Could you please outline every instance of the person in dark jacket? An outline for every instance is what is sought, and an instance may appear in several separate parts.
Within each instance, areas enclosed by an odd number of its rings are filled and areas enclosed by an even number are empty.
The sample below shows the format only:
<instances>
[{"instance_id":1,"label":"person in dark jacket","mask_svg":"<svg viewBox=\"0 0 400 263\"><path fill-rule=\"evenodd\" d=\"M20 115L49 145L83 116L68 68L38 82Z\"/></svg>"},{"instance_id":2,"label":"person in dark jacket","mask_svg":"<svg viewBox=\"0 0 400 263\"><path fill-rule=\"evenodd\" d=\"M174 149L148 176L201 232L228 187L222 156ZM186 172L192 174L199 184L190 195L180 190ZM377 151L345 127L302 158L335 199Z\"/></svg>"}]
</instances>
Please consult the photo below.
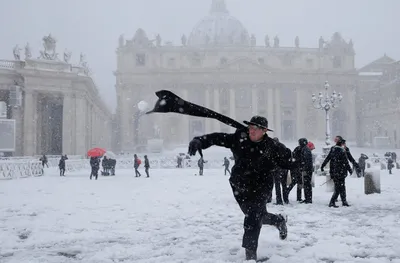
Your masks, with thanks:
<instances>
[{"instance_id":1,"label":"person in dark jacket","mask_svg":"<svg viewBox=\"0 0 400 263\"><path fill-rule=\"evenodd\" d=\"M43 154L43 156L39 159L42 163L42 165L43 169L46 164L47 168L49 168L48 164L48 160L45 154Z\"/></svg>"},{"instance_id":2,"label":"person in dark jacket","mask_svg":"<svg viewBox=\"0 0 400 263\"><path fill-rule=\"evenodd\" d=\"M202 156L198 161L199 172L199 176L202 176L203 175L204 163L206 163L206 160L205 162Z\"/></svg>"},{"instance_id":3,"label":"person in dark jacket","mask_svg":"<svg viewBox=\"0 0 400 263\"><path fill-rule=\"evenodd\" d=\"M103 169L103 170L102 174L107 176L110 175L110 169L111 169L109 161L111 160L106 157L108 156L104 156L102 162L101 162Z\"/></svg>"},{"instance_id":4,"label":"person in dark jacket","mask_svg":"<svg viewBox=\"0 0 400 263\"><path fill-rule=\"evenodd\" d=\"M91 157L90 160L91 172L90 176L90 180L92 180L93 175L94 176L96 181L98 178L98 173L100 166L100 161L99 157Z\"/></svg>"},{"instance_id":5,"label":"person in dark jacket","mask_svg":"<svg viewBox=\"0 0 400 263\"><path fill-rule=\"evenodd\" d=\"M309 147L307 147L308 141L306 138L302 138L297 142L299 142L300 150L300 170L302 178L303 184L304 194L305 198L304 203L308 204L312 203L312 182L313 164L312 155L311 151Z\"/></svg>"},{"instance_id":6,"label":"person in dark jacket","mask_svg":"<svg viewBox=\"0 0 400 263\"><path fill-rule=\"evenodd\" d=\"M147 155L144 155L145 163L144 165L146 174L148 179L149 176L149 170L150 166L149 161Z\"/></svg>"},{"instance_id":7,"label":"person in dark jacket","mask_svg":"<svg viewBox=\"0 0 400 263\"><path fill-rule=\"evenodd\" d=\"M346 141L343 137L338 135L338 136L335 137L334 141L337 145L337 142L343 142L345 143L341 146L345 149L347 159L348 159L353 166L353 169L355 169L357 173L361 173L360 170L358 163L357 163L353 157L350 152L350 150L346 145ZM334 147L335 147L334 145L331 149Z\"/></svg>"},{"instance_id":8,"label":"person in dark jacket","mask_svg":"<svg viewBox=\"0 0 400 263\"><path fill-rule=\"evenodd\" d=\"M286 239L287 235L286 219L281 215L268 213L266 207L267 196L273 190L273 178L272 171L277 167L288 169L290 165L291 151L282 144L275 141L266 134L268 130L268 122L266 118L259 116L253 116L250 121L243 121L248 127L237 129L235 133L231 134L223 133L214 133L203 136L196 137L189 143L189 154L194 156L198 150L201 154L201 149L206 149L214 145L230 148L234 156L235 162L229 179L234 197L245 216L244 221L244 233L241 247L245 247L246 260L257 260L257 255L258 241L262 224L272 225L278 228L281 239Z\"/></svg>"},{"instance_id":9,"label":"person in dark jacket","mask_svg":"<svg viewBox=\"0 0 400 263\"><path fill-rule=\"evenodd\" d=\"M111 175L115 176L115 175L116 159L109 159L109 162L111 171Z\"/></svg>"},{"instance_id":10,"label":"person in dark jacket","mask_svg":"<svg viewBox=\"0 0 400 263\"><path fill-rule=\"evenodd\" d=\"M276 167L273 172L274 183L276 196L276 205L283 205L283 201L287 204L289 203L287 191L288 190L287 185L287 181L288 169L284 169L280 167ZM279 139L275 136L274 140L279 143ZM282 197L283 195L283 199L282 201Z\"/></svg>"},{"instance_id":11,"label":"person in dark jacket","mask_svg":"<svg viewBox=\"0 0 400 263\"><path fill-rule=\"evenodd\" d=\"M392 174L392 170L394 167L394 162L392 158L390 158L392 157L388 158L387 162L387 166L389 171L389 174Z\"/></svg>"},{"instance_id":12,"label":"person in dark jacket","mask_svg":"<svg viewBox=\"0 0 400 263\"><path fill-rule=\"evenodd\" d=\"M224 174L225 176L227 171L228 172L230 176L231 173L229 169L230 162L229 161L227 157L224 157L224 162L223 166L225 167Z\"/></svg>"},{"instance_id":13,"label":"person in dark jacket","mask_svg":"<svg viewBox=\"0 0 400 263\"><path fill-rule=\"evenodd\" d=\"M336 145L331 148L331 150L321 166L321 171L324 171L324 167L330 162L330 175L334 183L334 192L331 199L329 203L329 207L333 207L337 208L338 207L335 203L339 195L340 195L342 202L342 206L349 206L349 205L346 199L346 194L345 179L347 176L347 172L352 173L352 170L349 164L348 157L346 154L345 144L344 140L339 139L336 143Z\"/></svg>"},{"instance_id":14,"label":"person in dark jacket","mask_svg":"<svg viewBox=\"0 0 400 263\"><path fill-rule=\"evenodd\" d=\"M368 156L364 154L361 154L360 158L359 156L359 162L358 162L360 170L360 173L357 173L357 176L359 177L363 177L365 176L366 162L367 158L368 160Z\"/></svg>"},{"instance_id":15,"label":"person in dark jacket","mask_svg":"<svg viewBox=\"0 0 400 263\"><path fill-rule=\"evenodd\" d=\"M134 163L135 177L140 177L141 175L139 171L138 172L139 165L140 167L140 162L136 154L134 154Z\"/></svg>"},{"instance_id":16,"label":"person in dark jacket","mask_svg":"<svg viewBox=\"0 0 400 263\"><path fill-rule=\"evenodd\" d=\"M300 169L301 150L300 146L298 146L293 150L292 157L292 161L293 161L291 169L290 169L292 181L290 185L287 187L286 196L284 196L284 200L289 200L288 196L289 196L291 190L297 185L296 197L296 201L299 202L303 202L302 198L303 178Z\"/></svg>"},{"instance_id":17,"label":"person in dark jacket","mask_svg":"<svg viewBox=\"0 0 400 263\"><path fill-rule=\"evenodd\" d=\"M392 152L391 155L391 157L395 164L397 161L397 154L394 152Z\"/></svg>"},{"instance_id":18,"label":"person in dark jacket","mask_svg":"<svg viewBox=\"0 0 400 263\"><path fill-rule=\"evenodd\" d=\"M65 162L68 158L67 155L62 155L60 159L59 164L60 176L65 176L65 172L66 166Z\"/></svg>"}]
</instances>

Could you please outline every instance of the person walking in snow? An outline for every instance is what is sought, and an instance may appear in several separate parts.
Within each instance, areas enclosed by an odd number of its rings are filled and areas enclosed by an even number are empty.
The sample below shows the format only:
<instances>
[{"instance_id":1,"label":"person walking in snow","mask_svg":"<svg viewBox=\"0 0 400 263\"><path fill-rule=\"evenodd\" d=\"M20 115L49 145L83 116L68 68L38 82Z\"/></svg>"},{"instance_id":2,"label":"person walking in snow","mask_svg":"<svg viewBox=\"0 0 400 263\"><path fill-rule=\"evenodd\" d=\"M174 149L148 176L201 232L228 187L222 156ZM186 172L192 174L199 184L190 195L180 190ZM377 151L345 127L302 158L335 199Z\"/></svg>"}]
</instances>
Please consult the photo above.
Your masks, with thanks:
<instances>
[{"instance_id":1,"label":"person walking in snow","mask_svg":"<svg viewBox=\"0 0 400 263\"><path fill-rule=\"evenodd\" d=\"M224 174L225 176L227 171L228 172L230 176L231 173L229 169L230 162L229 161L227 157L224 157L224 162L223 166L225 167Z\"/></svg>"},{"instance_id":2,"label":"person walking in snow","mask_svg":"<svg viewBox=\"0 0 400 263\"><path fill-rule=\"evenodd\" d=\"M199 176L202 176L203 175L204 163L206 163L206 160L205 162L202 156L198 161L199 172Z\"/></svg>"},{"instance_id":3,"label":"person walking in snow","mask_svg":"<svg viewBox=\"0 0 400 263\"><path fill-rule=\"evenodd\" d=\"M136 154L134 154L134 159L133 161L134 163L135 177L140 177L141 175L141 174L138 170L139 167L141 163L140 159L138 158Z\"/></svg>"},{"instance_id":4,"label":"person walking in snow","mask_svg":"<svg viewBox=\"0 0 400 263\"><path fill-rule=\"evenodd\" d=\"M148 179L149 177L149 170L150 166L149 161L147 155L144 155L145 161L144 165L146 174L147 176Z\"/></svg>"},{"instance_id":5,"label":"person walking in snow","mask_svg":"<svg viewBox=\"0 0 400 263\"><path fill-rule=\"evenodd\" d=\"M394 167L394 162L392 158L390 156L387 161L387 165L389 172L389 174L392 174L392 170Z\"/></svg>"},{"instance_id":6,"label":"person walking in snow","mask_svg":"<svg viewBox=\"0 0 400 263\"><path fill-rule=\"evenodd\" d=\"M331 199L329 203L329 207L333 207L337 208L338 207L335 203L339 195L340 195L342 202L342 206L349 206L346 197L346 193L345 180L348 171L351 175L353 172L349 164L348 157L346 154L345 140L338 139L335 146L332 147L328 155L324 161L321 166L321 171L323 172L326 165L330 161L330 175L334 183L334 192Z\"/></svg>"},{"instance_id":7,"label":"person walking in snow","mask_svg":"<svg viewBox=\"0 0 400 263\"><path fill-rule=\"evenodd\" d=\"M59 164L60 176L65 176L66 163L64 162L68 159L67 155L62 155L60 159Z\"/></svg>"},{"instance_id":8,"label":"person walking in snow","mask_svg":"<svg viewBox=\"0 0 400 263\"><path fill-rule=\"evenodd\" d=\"M358 162L360 169L360 173L357 173L357 176L360 177L364 177L365 173L366 165L366 161L368 158L368 156L364 154L361 154L360 158L359 156L359 162Z\"/></svg>"},{"instance_id":9,"label":"person walking in snow","mask_svg":"<svg viewBox=\"0 0 400 263\"><path fill-rule=\"evenodd\" d=\"M93 175L94 176L96 181L98 178L98 173L100 166L100 157L91 157L90 160L91 172L90 176L90 180L92 180Z\"/></svg>"}]
</instances>

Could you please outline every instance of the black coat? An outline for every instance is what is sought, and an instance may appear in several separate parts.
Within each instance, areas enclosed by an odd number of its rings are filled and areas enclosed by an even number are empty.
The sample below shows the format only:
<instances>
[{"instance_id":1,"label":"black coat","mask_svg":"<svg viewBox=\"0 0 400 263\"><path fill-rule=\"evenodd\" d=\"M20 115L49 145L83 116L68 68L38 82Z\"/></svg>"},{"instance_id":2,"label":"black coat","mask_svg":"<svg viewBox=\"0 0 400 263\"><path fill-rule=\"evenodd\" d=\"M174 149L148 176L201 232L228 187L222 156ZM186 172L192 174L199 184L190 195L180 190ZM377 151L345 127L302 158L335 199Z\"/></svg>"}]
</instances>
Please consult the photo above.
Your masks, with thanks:
<instances>
[{"instance_id":1,"label":"black coat","mask_svg":"<svg viewBox=\"0 0 400 263\"><path fill-rule=\"evenodd\" d=\"M150 168L150 166L148 158L145 158L144 168L145 167L146 168Z\"/></svg>"},{"instance_id":2,"label":"black coat","mask_svg":"<svg viewBox=\"0 0 400 263\"><path fill-rule=\"evenodd\" d=\"M246 128L238 129L233 134L219 133L214 133L202 136L196 137L201 143L201 148L206 149L214 145L230 148L236 161L232 169L230 180L231 184L238 188L245 190L255 190L266 187L273 179L272 171L277 167L288 169L291 167L291 151L282 144L265 135L261 142L252 142L249 137L247 126Z\"/></svg>"},{"instance_id":3,"label":"black coat","mask_svg":"<svg viewBox=\"0 0 400 263\"><path fill-rule=\"evenodd\" d=\"M302 172L311 173L313 172L313 162L312 153L310 149L306 146L304 146L300 148L300 169Z\"/></svg>"},{"instance_id":4,"label":"black coat","mask_svg":"<svg viewBox=\"0 0 400 263\"><path fill-rule=\"evenodd\" d=\"M100 165L100 161L99 158L94 158L93 156L90 160L90 164L91 168L95 170L99 170Z\"/></svg>"},{"instance_id":5,"label":"black coat","mask_svg":"<svg viewBox=\"0 0 400 263\"><path fill-rule=\"evenodd\" d=\"M347 176L347 172L353 173L352 172L352 170L349 164L348 158L346 154L346 150L339 146L335 146L331 148L331 150L321 166L321 170L325 167L328 162L330 162L330 174L333 179L343 179Z\"/></svg>"},{"instance_id":6,"label":"black coat","mask_svg":"<svg viewBox=\"0 0 400 263\"><path fill-rule=\"evenodd\" d=\"M359 159L359 162L358 162L360 169L365 169L366 165L366 161L368 158L369 157L365 157L361 156Z\"/></svg>"}]
</instances>

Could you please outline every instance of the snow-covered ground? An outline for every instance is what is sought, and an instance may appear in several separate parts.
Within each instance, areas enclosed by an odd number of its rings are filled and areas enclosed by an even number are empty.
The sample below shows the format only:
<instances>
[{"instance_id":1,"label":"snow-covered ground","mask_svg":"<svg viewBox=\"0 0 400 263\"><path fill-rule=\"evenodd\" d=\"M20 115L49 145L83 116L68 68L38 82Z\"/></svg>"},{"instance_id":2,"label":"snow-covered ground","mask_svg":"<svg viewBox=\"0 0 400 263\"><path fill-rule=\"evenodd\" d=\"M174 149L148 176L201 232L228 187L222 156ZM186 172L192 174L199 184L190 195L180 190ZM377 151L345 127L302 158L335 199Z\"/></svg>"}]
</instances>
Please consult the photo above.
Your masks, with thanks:
<instances>
[{"instance_id":1,"label":"snow-covered ground","mask_svg":"<svg viewBox=\"0 0 400 263\"><path fill-rule=\"evenodd\" d=\"M116 177L99 177L99 181L89 181L89 171L69 174L64 179L49 171L43 177L0 181L0 262L30 263L43 262L83 262L87 263L118 262L202 262L244 262L244 252L241 246L243 216L233 198L228 181L221 166L221 170L205 170L205 176L195 176L196 170L187 169L151 170L151 178L135 178L132 170L119 170ZM286 206L268 205L269 211L288 215L288 240L279 240L278 231L272 227L263 227L259 244L259 257L268 256L271 262L309 263L318 262L400 262L400 171L396 170L392 176L386 170L381 173L382 194L363 195L363 179L347 178L347 190L350 207L328 208L327 204L331 195L322 184L323 178L317 177L312 206L295 203L295 189L291 194L291 204Z\"/></svg>"}]
</instances>

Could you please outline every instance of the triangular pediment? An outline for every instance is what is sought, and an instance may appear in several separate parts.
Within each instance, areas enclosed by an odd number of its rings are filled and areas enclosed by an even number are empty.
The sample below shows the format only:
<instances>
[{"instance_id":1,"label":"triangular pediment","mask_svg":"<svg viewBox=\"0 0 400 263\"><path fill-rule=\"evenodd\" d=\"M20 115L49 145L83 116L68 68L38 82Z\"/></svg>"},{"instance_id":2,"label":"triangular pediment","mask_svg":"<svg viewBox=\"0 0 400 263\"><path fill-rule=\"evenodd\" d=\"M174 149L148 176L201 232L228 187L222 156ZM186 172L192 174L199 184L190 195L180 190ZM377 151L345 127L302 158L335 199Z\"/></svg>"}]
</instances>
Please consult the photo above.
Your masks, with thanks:
<instances>
[{"instance_id":1,"label":"triangular pediment","mask_svg":"<svg viewBox=\"0 0 400 263\"><path fill-rule=\"evenodd\" d=\"M275 69L267 65L258 63L258 62L253 60L249 58L244 57L242 58L238 58L231 61L226 62L226 64L219 65L218 68L222 71L233 71L238 72L236 71L245 72L264 72L269 71Z\"/></svg>"},{"instance_id":2,"label":"triangular pediment","mask_svg":"<svg viewBox=\"0 0 400 263\"><path fill-rule=\"evenodd\" d=\"M372 69L380 68L383 65L391 64L395 62L395 60L385 54L383 54L385 55L368 64L361 68L359 71L368 71Z\"/></svg>"}]
</instances>

